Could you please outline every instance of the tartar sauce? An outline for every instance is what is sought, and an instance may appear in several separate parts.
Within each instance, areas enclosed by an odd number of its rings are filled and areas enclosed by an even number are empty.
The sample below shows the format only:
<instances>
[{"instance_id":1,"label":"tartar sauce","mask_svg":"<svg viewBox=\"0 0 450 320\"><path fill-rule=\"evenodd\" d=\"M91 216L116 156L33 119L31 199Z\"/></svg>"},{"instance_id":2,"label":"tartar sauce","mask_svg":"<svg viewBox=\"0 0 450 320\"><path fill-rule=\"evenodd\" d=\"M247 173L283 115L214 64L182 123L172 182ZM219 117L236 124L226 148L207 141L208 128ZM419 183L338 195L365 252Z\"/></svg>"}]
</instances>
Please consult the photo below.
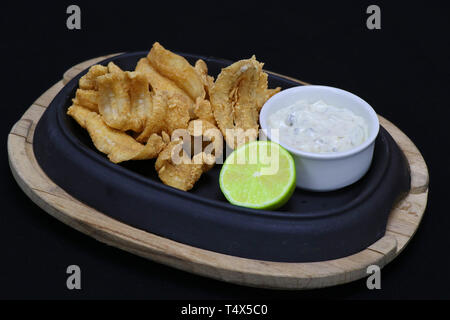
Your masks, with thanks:
<instances>
[{"instance_id":1,"label":"tartar sauce","mask_svg":"<svg viewBox=\"0 0 450 320\"><path fill-rule=\"evenodd\" d=\"M287 107L281 109L271 115L268 120L269 127L273 129L279 129L279 141L293 148L303 151L317 153L321 153L340 152L348 150L361 144L368 138L368 127L365 120L348 109L329 105L320 100L311 104L304 101L299 101Z\"/></svg>"}]
</instances>

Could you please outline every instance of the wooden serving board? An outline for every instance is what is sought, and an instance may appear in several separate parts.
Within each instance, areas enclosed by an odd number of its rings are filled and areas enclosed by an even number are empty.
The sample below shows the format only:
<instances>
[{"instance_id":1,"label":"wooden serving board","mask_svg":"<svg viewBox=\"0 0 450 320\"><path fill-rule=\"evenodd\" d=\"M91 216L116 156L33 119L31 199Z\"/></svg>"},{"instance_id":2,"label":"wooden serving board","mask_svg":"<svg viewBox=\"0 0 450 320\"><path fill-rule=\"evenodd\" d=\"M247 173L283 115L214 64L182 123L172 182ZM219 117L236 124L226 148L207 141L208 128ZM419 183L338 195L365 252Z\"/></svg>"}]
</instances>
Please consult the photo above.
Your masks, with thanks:
<instances>
[{"instance_id":1,"label":"wooden serving board","mask_svg":"<svg viewBox=\"0 0 450 320\"><path fill-rule=\"evenodd\" d=\"M428 192L428 170L422 155L410 139L394 125L379 115L380 123L392 136L406 155L411 171L411 189L409 194L394 206L388 220L386 233L384 237L366 249L353 255L338 259L320 262L302 263L291 263L254 260L227 255L201 249L180 243L137 229L113 219L102 213L82 203L67 193L46 176L38 164L34 156L32 141L35 127L43 113L54 97L70 79L91 65L113 55L109 55L84 62L73 67L64 74L63 79L54 85L35 101L13 127L8 137L8 151L10 167L17 182L26 194L39 206L51 215L68 225L102 242L154 261L182 270L223 281L250 286L277 289L305 289L326 287L350 282L367 276L367 266L376 264L381 268L391 261L404 249L415 233L421 221L426 207ZM293 79L302 84L306 83Z\"/></svg>"}]
</instances>

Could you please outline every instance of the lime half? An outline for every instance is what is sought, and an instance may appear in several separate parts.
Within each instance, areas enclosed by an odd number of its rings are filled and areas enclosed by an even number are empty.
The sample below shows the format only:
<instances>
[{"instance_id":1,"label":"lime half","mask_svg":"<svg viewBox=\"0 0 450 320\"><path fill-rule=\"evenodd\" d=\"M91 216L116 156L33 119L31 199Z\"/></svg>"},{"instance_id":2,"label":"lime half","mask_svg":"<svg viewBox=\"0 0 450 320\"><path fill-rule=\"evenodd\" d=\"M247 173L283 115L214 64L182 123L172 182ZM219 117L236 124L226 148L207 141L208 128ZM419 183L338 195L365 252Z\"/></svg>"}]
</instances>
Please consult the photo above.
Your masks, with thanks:
<instances>
[{"instance_id":1,"label":"lime half","mask_svg":"<svg viewBox=\"0 0 450 320\"><path fill-rule=\"evenodd\" d=\"M219 180L221 190L229 202L235 205L257 209L273 210L279 208L287 202L293 193L295 188L296 174L294 161L290 153L276 143L268 141L254 141L240 147L231 153L226 160L222 167Z\"/></svg>"}]
</instances>

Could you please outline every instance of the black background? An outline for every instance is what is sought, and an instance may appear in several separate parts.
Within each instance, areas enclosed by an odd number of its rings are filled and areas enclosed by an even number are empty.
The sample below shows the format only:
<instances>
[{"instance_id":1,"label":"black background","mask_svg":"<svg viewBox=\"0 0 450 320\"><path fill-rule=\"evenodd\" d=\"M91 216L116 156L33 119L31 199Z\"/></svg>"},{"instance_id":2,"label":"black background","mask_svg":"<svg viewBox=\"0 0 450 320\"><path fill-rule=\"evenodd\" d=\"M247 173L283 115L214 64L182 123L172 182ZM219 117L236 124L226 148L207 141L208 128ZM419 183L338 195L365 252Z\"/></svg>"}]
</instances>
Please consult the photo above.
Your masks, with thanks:
<instances>
[{"instance_id":1,"label":"black background","mask_svg":"<svg viewBox=\"0 0 450 320\"><path fill-rule=\"evenodd\" d=\"M29 3L16 1L1 5L0 49L1 55L1 133L3 148L0 164L1 184L0 245L0 298L84 298L212 299L269 298L340 298L367 299L450 298L450 276L449 239L450 215L445 197L447 192L445 182L450 178L448 160L449 140L450 12L443 2L432 1L387 3L379 1L337 2L309 1L281 2L183 2L126 1L122 2L86 2L68 1ZM382 290L367 290L364 280L328 289L297 292L262 290L231 285L182 272L154 263L102 244L68 227L51 217L29 200L15 182L9 169L6 148L7 135L13 125L38 96L60 79L65 70L84 60L116 52L148 50L155 40L171 50L238 60L255 54L267 69L314 83L340 87L361 96L382 115L394 123L413 140L424 156L430 171L430 190L428 206L422 223L412 241L400 256L382 270ZM66 290L66 266L78 264L82 270L82 291ZM82 30L71 31L66 28L66 7L71 4L79 4L82 14ZM371 4L379 4L382 15L382 30L366 29L366 7Z\"/></svg>"}]
</instances>

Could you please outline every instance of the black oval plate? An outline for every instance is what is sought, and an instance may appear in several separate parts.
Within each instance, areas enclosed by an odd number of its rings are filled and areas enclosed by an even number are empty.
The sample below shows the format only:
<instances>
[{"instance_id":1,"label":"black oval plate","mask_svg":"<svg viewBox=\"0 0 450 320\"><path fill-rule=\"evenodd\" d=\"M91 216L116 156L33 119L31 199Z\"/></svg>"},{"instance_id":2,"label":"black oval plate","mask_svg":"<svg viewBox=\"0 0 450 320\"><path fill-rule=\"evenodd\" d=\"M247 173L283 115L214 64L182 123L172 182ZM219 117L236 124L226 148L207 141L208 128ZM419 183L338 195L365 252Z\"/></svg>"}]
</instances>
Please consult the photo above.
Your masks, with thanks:
<instances>
[{"instance_id":1,"label":"black oval plate","mask_svg":"<svg viewBox=\"0 0 450 320\"><path fill-rule=\"evenodd\" d=\"M192 190L188 192L179 191L161 183L154 168L154 160L142 161L131 161L118 165L112 163L94 147L88 135L66 112L75 94L79 78L88 71L84 70L67 84L53 100L36 127L33 145L36 158L40 166L53 181L74 197L103 213L132 226L188 245L235 256L265 260L291 262L305 262L329 260L353 254L368 247L384 235L388 215L396 199L408 191L410 184L409 168L403 154L391 136L382 127L376 141L373 162L369 171L359 182L340 190L324 193L308 192L297 188L288 203L278 211L261 211L233 206L226 201L219 188L218 178L221 166L217 165L210 171L203 175ZM125 70L134 70L136 63L147 52L138 52L125 54L104 60L101 65L113 61ZM221 69L232 62L226 60L189 54L182 54L191 63L200 58L206 61L211 75L217 76ZM284 77L269 74L269 87L280 86L284 89L300 84Z\"/></svg>"}]
</instances>

